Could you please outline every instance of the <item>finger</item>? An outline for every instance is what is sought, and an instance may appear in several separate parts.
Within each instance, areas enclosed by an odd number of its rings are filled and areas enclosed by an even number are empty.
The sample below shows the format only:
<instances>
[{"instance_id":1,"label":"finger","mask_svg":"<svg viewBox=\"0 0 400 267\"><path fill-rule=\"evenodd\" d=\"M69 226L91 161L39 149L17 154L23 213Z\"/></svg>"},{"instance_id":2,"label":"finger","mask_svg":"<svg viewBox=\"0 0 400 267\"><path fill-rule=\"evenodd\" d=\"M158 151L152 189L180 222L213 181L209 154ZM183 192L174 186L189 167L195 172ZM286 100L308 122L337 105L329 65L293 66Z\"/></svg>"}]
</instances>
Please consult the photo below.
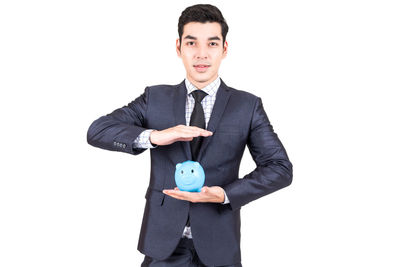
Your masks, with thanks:
<instances>
[{"instance_id":1,"label":"finger","mask_svg":"<svg viewBox=\"0 0 400 267\"><path fill-rule=\"evenodd\" d=\"M169 190L165 193L167 193L172 196L176 196L186 198L186 199L191 197L188 194L189 192L177 190Z\"/></svg>"},{"instance_id":2,"label":"finger","mask_svg":"<svg viewBox=\"0 0 400 267\"><path fill-rule=\"evenodd\" d=\"M172 193L168 195L170 196L177 199L181 200L192 201L193 198L189 197L188 197L185 195Z\"/></svg>"},{"instance_id":3,"label":"finger","mask_svg":"<svg viewBox=\"0 0 400 267\"><path fill-rule=\"evenodd\" d=\"M184 127L179 129L180 132L188 134L195 133L193 132L198 132L198 131L203 129L196 126L186 126Z\"/></svg>"},{"instance_id":4,"label":"finger","mask_svg":"<svg viewBox=\"0 0 400 267\"><path fill-rule=\"evenodd\" d=\"M178 133L178 138L184 138L188 139L199 136L201 134L198 132L189 131L185 131L183 132L178 132L177 135Z\"/></svg>"},{"instance_id":5,"label":"finger","mask_svg":"<svg viewBox=\"0 0 400 267\"><path fill-rule=\"evenodd\" d=\"M199 132L199 135L202 136L207 137L212 135L214 133L212 132L207 130L203 130Z\"/></svg>"},{"instance_id":6,"label":"finger","mask_svg":"<svg viewBox=\"0 0 400 267\"><path fill-rule=\"evenodd\" d=\"M188 128L182 131L181 134L182 137L196 137L200 135L203 129L197 127L191 126L189 126L194 128Z\"/></svg>"},{"instance_id":7,"label":"finger","mask_svg":"<svg viewBox=\"0 0 400 267\"><path fill-rule=\"evenodd\" d=\"M183 133L182 136L182 137L189 138L187 137L191 137L206 136L204 137L210 136L214 133L213 132L203 129L196 127L195 128L197 129L193 129L189 131Z\"/></svg>"},{"instance_id":8,"label":"finger","mask_svg":"<svg viewBox=\"0 0 400 267\"><path fill-rule=\"evenodd\" d=\"M204 132L211 133L211 132L205 129L195 126L187 126L187 128L185 130L187 129L187 131L192 132L200 133Z\"/></svg>"},{"instance_id":9,"label":"finger","mask_svg":"<svg viewBox=\"0 0 400 267\"><path fill-rule=\"evenodd\" d=\"M185 137L187 138L180 137L182 138L178 138L177 141L192 141L193 139L193 137Z\"/></svg>"},{"instance_id":10,"label":"finger","mask_svg":"<svg viewBox=\"0 0 400 267\"><path fill-rule=\"evenodd\" d=\"M201 129L199 134L202 136L210 136L214 133L205 129Z\"/></svg>"},{"instance_id":11,"label":"finger","mask_svg":"<svg viewBox=\"0 0 400 267\"><path fill-rule=\"evenodd\" d=\"M163 190L163 193L175 198L179 199L183 199L185 198L181 193L181 191L173 190Z\"/></svg>"},{"instance_id":12,"label":"finger","mask_svg":"<svg viewBox=\"0 0 400 267\"><path fill-rule=\"evenodd\" d=\"M187 200L183 198L182 197L173 195L169 195L169 196L179 200Z\"/></svg>"}]
</instances>

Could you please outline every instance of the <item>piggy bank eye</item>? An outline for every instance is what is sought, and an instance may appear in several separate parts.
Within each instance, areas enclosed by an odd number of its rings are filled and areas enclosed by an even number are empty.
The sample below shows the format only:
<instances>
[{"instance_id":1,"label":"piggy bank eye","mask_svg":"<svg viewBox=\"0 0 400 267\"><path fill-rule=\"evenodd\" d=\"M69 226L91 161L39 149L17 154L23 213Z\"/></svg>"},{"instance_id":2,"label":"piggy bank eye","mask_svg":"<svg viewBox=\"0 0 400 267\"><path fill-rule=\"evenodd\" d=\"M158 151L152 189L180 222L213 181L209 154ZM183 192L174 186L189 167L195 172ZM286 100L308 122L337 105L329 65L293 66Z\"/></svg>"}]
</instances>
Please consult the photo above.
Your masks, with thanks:
<instances>
[{"instance_id":1,"label":"piggy bank eye","mask_svg":"<svg viewBox=\"0 0 400 267\"><path fill-rule=\"evenodd\" d=\"M194 171L192 168L191 172L193 173Z\"/></svg>"},{"instance_id":2,"label":"piggy bank eye","mask_svg":"<svg viewBox=\"0 0 400 267\"><path fill-rule=\"evenodd\" d=\"M181 170L181 174L183 174L183 170Z\"/></svg>"}]
</instances>

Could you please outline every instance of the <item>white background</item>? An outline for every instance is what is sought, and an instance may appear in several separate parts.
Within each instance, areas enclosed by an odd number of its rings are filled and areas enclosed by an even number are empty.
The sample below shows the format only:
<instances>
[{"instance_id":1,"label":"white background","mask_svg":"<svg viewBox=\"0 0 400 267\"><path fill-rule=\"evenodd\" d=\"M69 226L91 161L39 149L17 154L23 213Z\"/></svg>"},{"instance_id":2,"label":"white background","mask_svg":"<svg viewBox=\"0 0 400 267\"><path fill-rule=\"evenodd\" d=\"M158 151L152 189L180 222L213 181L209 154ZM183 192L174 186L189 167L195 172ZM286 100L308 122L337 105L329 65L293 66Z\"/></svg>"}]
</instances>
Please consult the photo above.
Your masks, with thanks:
<instances>
[{"instance_id":1,"label":"white background","mask_svg":"<svg viewBox=\"0 0 400 267\"><path fill-rule=\"evenodd\" d=\"M316 266L400 266L399 171L399 97L395 95L399 89L400 57L400 10L395 1L249 1L208 1L219 7L228 22L228 56L222 63L219 75L229 86L250 92L262 98L265 109L294 166L294 177L292 185L248 204L241 208L242 266ZM1 1L0 8L1 169L0 194L0 266L139 266L144 256L136 250L150 171L149 151L135 157L129 154L98 149L87 144L86 135L89 125L97 118L127 104L141 94L148 85L181 83L185 76L185 70L175 51L178 18L183 9L198 1L78 1ZM246 148L240 171L240 177L254 170L255 164Z\"/></svg>"}]
</instances>

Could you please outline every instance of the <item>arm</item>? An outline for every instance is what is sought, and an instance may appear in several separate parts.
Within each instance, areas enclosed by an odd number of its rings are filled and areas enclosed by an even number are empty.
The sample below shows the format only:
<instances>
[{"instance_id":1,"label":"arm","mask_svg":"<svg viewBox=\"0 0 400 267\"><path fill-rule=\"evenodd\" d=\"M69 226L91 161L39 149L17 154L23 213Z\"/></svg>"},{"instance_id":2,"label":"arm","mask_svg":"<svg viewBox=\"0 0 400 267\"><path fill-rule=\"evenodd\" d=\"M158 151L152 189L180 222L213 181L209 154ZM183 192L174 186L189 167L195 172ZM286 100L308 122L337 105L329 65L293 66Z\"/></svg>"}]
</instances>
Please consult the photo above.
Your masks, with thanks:
<instances>
[{"instance_id":1,"label":"arm","mask_svg":"<svg viewBox=\"0 0 400 267\"><path fill-rule=\"evenodd\" d=\"M234 182L223 187L229 199L232 210L235 210L248 203L261 197L285 187L291 184L292 180L292 165L288 158L285 150L276 133L274 133L273 128L263 108L261 98L258 97L256 101L252 116L250 133L247 142L250 153L257 166L252 172L244 176L243 179L239 179Z\"/></svg>"},{"instance_id":2,"label":"arm","mask_svg":"<svg viewBox=\"0 0 400 267\"><path fill-rule=\"evenodd\" d=\"M149 90L146 86L144 93L131 102L126 106L115 110L111 113L101 117L94 121L90 126L87 133L87 141L90 145L104 149L129 153L135 155L145 152L146 148L136 147L134 145L134 140L146 129L144 128L147 105L149 97Z\"/></svg>"},{"instance_id":3,"label":"arm","mask_svg":"<svg viewBox=\"0 0 400 267\"><path fill-rule=\"evenodd\" d=\"M144 93L126 106L115 110L111 113L101 117L94 121L90 126L87 133L87 142L93 146L108 150L125 152L135 155L142 153L148 148L154 148L160 145L168 145L178 141L189 141L196 137L201 136L206 137L212 135L212 132L193 126L179 125L162 130L148 129L144 128L147 108L150 94L149 87L146 87Z\"/></svg>"}]
</instances>

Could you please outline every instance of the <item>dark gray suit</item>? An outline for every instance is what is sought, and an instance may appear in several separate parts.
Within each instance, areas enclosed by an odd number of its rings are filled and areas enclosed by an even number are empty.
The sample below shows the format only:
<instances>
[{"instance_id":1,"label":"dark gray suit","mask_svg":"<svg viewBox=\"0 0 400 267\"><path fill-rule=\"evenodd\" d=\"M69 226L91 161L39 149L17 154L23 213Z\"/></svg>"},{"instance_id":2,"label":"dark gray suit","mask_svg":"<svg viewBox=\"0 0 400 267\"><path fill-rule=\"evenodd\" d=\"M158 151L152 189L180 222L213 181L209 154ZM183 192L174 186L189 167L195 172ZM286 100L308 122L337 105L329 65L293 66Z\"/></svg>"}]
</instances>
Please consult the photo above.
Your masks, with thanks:
<instances>
[{"instance_id":1,"label":"dark gray suit","mask_svg":"<svg viewBox=\"0 0 400 267\"><path fill-rule=\"evenodd\" d=\"M213 132L212 136L204 138L197 160L203 166L206 175L205 186L221 186L229 197L230 204L223 205L219 203L193 203L172 198L162 193L162 189L171 189L175 187L174 175L176 164L191 159L190 142L176 142L172 144L151 149L151 169L149 186L146 193L146 202L138 245L138 250L144 254L156 259L164 259L170 256L180 241L187 217L190 212L190 222L195 249L203 263L207 265L232 265L241 261L240 242L240 210L243 205L291 184L292 180L292 165L283 146L273 128L263 108L261 98L247 92L228 87L222 80L207 129ZM161 130L181 124L185 125L185 104L187 91L184 81L177 85L161 85L146 87L143 94L127 105L95 120L88 129L87 138L89 144L104 149L129 153L135 155L142 153L146 149L134 148L132 145L137 136L146 129L154 129ZM246 144L257 166L252 172L239 179L238 175L240 163Z\"/></svg>"}]
</instances>

